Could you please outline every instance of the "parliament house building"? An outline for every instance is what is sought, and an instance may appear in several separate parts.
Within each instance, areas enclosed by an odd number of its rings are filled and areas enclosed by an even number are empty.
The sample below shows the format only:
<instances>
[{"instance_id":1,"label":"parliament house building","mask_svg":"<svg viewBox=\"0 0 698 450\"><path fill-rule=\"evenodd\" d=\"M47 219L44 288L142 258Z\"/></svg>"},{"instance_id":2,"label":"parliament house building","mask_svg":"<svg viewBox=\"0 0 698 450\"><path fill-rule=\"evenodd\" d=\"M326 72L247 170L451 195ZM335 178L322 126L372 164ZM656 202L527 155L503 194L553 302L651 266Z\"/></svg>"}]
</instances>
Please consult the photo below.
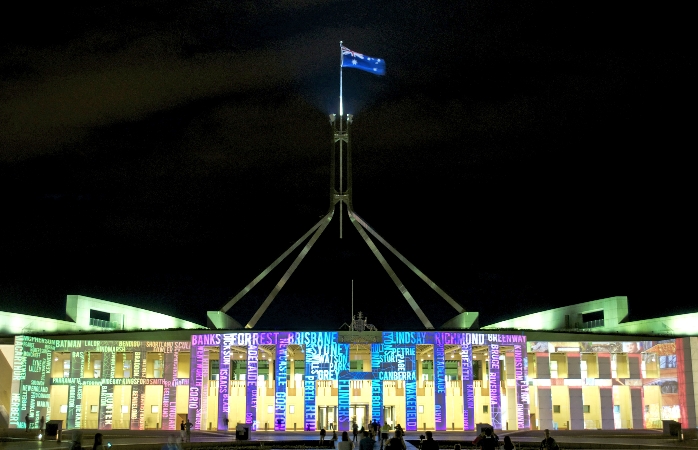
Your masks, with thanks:
<instances>
[{"instance_id":1,"label":"parliament house building","mask_svg":"<svg viewBox=\"0 0 698 450\"><path fill-rule=\"evenodd\" d=\"M437 330L378 331L356 315L350 329L335 331L273 331L217 328L210 312L208 327L153 312L93 298L70 295L65 309L69 320L63 321L0 311L0 427L24 428L26 414L33 420L61 420L67 429L154 429L177 430L182 420L189 420L197 430L228 430L243 422L258 430L349 430L354 422L361 426L373 420L410 430L474 430L477 423L488 423L501 430L542 429L626 429L661 428L664 419L681 422L684 428L696 428L698 365L697 313L632 322L627 321L627 297L615 297L544 311L477 329L472 318L457 317Z\"/></svg>"}]
</instances>

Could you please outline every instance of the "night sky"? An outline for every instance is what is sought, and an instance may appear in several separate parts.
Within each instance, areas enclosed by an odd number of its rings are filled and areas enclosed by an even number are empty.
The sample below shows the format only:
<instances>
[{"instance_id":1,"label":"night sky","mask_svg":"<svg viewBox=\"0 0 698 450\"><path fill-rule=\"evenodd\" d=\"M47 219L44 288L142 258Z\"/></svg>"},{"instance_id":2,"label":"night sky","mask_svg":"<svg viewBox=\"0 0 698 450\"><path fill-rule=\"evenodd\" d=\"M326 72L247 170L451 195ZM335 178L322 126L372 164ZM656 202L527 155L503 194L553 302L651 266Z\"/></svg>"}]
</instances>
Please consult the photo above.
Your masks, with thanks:
<instances>
[{"instance_id":1,"label":"night sky","mask_svg":"<svg viewBox=\"0 0 698 450\"><path fill-rule=\"evenodd\" d=\"M207 310L218 310L328 211L330 113L338 113L340 40L350 49L387 60L387 75L380 77L352 69L344 69L344 110L353 114L354 208L364 220L469 311L479 311L482 325L532 312L616 295L628 295L633 318L695 310L690 281L695 249L695 145L696 65L689 11L684 6L622 2L497 1L293 1L145 1L21 4L0 32L0 309L63 319L66 294L80 294L150 309L205 324ZM421 323L344 215L344 238L339 240L338 214L257 325L258 329L336 329L350 320L353 279L354 309L363 311L379 329L422 329ZM387 259L435 326L443 324L456 312L390 255ZM288 259L228 313L244 326L292 261Z\"/></svg>"}]
</instances>

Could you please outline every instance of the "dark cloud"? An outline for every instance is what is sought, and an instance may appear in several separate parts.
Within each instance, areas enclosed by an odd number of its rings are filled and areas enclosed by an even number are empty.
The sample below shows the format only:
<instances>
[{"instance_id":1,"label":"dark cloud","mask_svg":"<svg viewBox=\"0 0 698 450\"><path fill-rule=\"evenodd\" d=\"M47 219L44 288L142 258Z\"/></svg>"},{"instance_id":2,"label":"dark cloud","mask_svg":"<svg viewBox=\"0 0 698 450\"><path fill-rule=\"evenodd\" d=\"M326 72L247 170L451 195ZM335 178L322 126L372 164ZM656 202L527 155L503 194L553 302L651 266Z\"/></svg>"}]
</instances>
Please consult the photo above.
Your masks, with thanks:
<instances>
[{"instance_id":1,"label":"dark cloud","mask_svg":"<svg viewBox=\"0 0 698 450\"><path fill-rule=\"evenodd\" d=\"M631 305L682 297L685 274L671 250L685 247L691 187L684 160L695 67L683 15L660 7L651 12L607 4L602 11L589 5L546 2L303 1L229 2L210 0L196 3L151 1L113 4L50 5L33 15L24 4L12 27L3 30L0 65L0 171L3 252L8 268L0 277L0 298L19 309L60 316L64 295L76 293L153 308L201 322L207 309L218 309L308 229L327 208L330 132L327 114L339 112L339 40L358 52L387 59L385 78L344 69L344 110L353 114L354 206L383 236L469 310L482 312L486 322L539 309L615 295L630 295ZM351 281L356 283L356 302L381 328L421 327L404 300L346 218L341 241L336 218L259 324L278 328L277 318L303 323L311 306L322 311L310 324L332 329L347 320ZM454 312L389 255L390 262L436 326ZM231 313L241 322L248 320L286 269L279 268Z\"/></svg>"}]
</instances>

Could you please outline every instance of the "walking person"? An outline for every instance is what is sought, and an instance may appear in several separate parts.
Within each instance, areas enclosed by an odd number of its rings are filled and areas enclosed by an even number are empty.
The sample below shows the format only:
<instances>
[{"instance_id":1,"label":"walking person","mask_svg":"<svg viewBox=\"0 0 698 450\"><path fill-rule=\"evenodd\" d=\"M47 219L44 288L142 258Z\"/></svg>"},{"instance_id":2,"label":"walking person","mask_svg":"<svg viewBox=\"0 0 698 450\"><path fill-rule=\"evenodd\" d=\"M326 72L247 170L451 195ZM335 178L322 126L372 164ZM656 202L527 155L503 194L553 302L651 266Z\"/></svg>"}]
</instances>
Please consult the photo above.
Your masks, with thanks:
<instances>
[{"instance_id":1,"label":"walking person","mask_svg":"<svg viewBox=\"0 0 698 450\"><path fill-rule=\"evenodd\" d=\"M180 430L181 440L184 441L185 439L185 425L184 420L181 421Z\"/></svg>"},{"instance_id":2,"label":"walking person","mask_svg":"<svg viewBox=\"0 0 698 450\"><path fill-rule=\"evenodd\" d=\"M320 431L320 443L321 445L324 444L325 437L326 435L326 431L323 426Z\"/></svg>"},{"instance_id":3,"label":"walking person","mask_svg":"<svg viewBox=\"0 0 698 450\"><path fill-rule=\"evenodd\" d=\"M29 432L28 431L30 427L30 417L28 412L25 417L25 432Z\"/></svg>"},{"instance_id":4,"label":"walking person","mask_svg":"<svg viewBox=\"0 0 698 450\"><path fill-rule=\"evenodd\" d=\"M43 439L44 430L45 424L45 417L43 416L40 417L39 428L39 432Z\"/></svg>"},{"instance_id":5,"label":"walking person","mask_svg":"<svg viewBox=\"0 0 698 450\"><path fill-rule=\"evenodd\" d=\"M504 447L503 445L504 450L515 450L515 447L511 440L512 439L508 436L505 436L504 439Z\"/></svg>"},{"instance_id":6,"label":"walking person","mask_svg":"<svg viewBox=\"0 0 698 450\"><path fill-rule=\"evenodd\" d=\"M353 425L352 429L353 431L353 442L357 442L358 432L358 426L356 422L354 422Z\"/></svg>"},{"instance_id":7,"label":"walking person","mask_svg":"<svg viewBox=\"0 0 698 450\"><path fill-rule=\"evenodd\" d=\"M386 446L387 446L387 441L389 437L390 426L386 421L382 427L381 428L381 444L380 446L381 450Z\"/></svg>"},{"instance_id":8,"label":"walking person","mask_svg":"<svg viewBox=\"0 0 698 450\"><path fill-rule=\"evenodd\" d=\"M187 417L185 425L186 438L186 442L191 442L191 428L193 425L188 419L188 415Z\"/></svg>"}]
</instances>

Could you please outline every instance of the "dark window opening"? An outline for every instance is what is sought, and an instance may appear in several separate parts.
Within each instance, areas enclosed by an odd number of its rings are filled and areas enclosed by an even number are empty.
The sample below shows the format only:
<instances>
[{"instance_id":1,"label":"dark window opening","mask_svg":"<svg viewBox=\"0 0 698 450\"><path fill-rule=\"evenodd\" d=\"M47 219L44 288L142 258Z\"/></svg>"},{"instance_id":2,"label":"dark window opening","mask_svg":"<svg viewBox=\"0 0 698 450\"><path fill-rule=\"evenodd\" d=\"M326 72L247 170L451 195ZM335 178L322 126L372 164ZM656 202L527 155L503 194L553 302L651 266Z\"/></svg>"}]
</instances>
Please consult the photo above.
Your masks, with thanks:
<instances>
[{"instance_id":1,"label":"dark window opening","mask_svg":"<svg viewBox=\"0 0 698 450\"><path fill-rule=\"evenodd\" d=\"M104 321L110 321L110 313L105 312L96 310L90 309L90 318L92 319L96 319Z\"/></svg>"},{"instance_id":2,"label":"dark window opening","mask_svg":"<svg viewBox=\"0 0 698 450\"><path fill-rule=\"evenodd\" d=\"M582 314L582 321L585 322L589 322L599 320L603 320L604 318L604 311L602 310L598 310L600 311L596 311L589 313Z\"/></svg>"}]
</instances>

